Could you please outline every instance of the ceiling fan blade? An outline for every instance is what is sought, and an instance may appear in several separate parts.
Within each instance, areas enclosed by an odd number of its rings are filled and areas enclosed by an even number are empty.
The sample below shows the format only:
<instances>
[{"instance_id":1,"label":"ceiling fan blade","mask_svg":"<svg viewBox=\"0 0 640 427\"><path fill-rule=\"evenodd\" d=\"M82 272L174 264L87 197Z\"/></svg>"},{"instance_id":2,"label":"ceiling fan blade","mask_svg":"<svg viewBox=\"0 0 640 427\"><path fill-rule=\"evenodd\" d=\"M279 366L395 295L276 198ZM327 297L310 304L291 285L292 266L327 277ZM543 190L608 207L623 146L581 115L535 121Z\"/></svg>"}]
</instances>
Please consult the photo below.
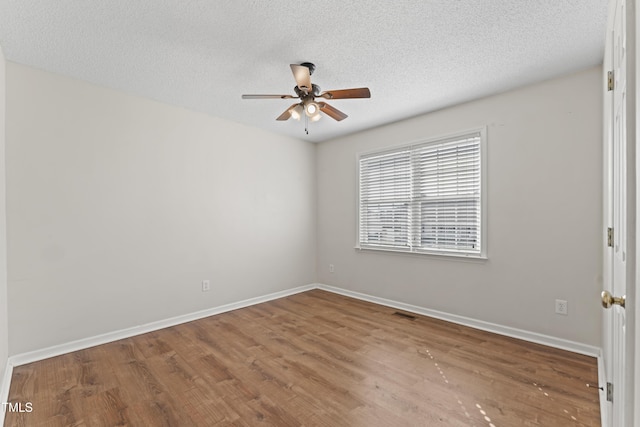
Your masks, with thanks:
<instances>
[{"instance_id":1,"label":"ceiling fan blade","mask_svg":"<svg viewBox=\"0 0 640 427\"><path fill-rule=\"evenodd\" d=\"M337 121L340 121L348 117L346 114L324 102L317 103L319 104L320 110L321 111Z\"/></svg>"},{"instance_id":2,"label":"ceiling fan blade","mask_svg":"<svg viewBox=\"0 0 640 427\"><path fill-rule=\"evenodd\" d=\"M295 109L301 104L297 103L292 105L286 110L278 117L277 116L276 120L281 121L285 121L292 117L292 115Z\"/></svg>"},{"instance_id":3,"label":"ceiling fan blade","mask_svg":"<svg viewBox=\"0 0 640 427\"><path fill-rule=\"evenodd\" d=\"M312 92L312 86L310 78L310 72L308 67L302 65L294 64L290 64L297 86L301 91L308 93Z\"/></svg>"},{"instance_id":4,"label":"ceiling fan blade","mask_svg":"<svg viewBox=\"0 0 640 427\"><path fill-rule=\"evenodd\" d=\"M338 99L361 98L370 98L371 96L369 88L357 88L325 91L318 96L327 99Z\"/></svg>"},{"instance_id":5,"label":"ceiling fan blade","mask_svg":"<svg viewBox=\"0 0 640 427\"><path fill-rule=\"evenodd\" d=\"M242 95L242 99L290 99L297 98L297 97L290 95L262 95L248 94L244 94L246 95Z\"/></svg>"}]
</instances>

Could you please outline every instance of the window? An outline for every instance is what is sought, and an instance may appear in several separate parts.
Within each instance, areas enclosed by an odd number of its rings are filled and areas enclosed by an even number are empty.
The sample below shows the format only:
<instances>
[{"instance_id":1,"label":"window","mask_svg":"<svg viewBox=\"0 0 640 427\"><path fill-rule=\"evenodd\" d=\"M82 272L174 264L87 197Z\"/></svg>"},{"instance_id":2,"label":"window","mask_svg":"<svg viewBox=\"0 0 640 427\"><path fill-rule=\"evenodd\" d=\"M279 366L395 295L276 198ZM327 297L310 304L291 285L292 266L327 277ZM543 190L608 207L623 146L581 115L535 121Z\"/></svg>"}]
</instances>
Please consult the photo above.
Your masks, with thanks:
<instances>
[{"instance_id":1,"label":"window","mask_svg":"<svg viewBox=\"0 0 640 427\"><path fill-rule=\"evenodd\" d=\"M407 252L444 254L483 257L485 253L483 193L483 163L485 134L484 129L447 138L422 142L408 146L361 155L359 159L359 249L382 249Z\"/></svg>"}]
</instances>

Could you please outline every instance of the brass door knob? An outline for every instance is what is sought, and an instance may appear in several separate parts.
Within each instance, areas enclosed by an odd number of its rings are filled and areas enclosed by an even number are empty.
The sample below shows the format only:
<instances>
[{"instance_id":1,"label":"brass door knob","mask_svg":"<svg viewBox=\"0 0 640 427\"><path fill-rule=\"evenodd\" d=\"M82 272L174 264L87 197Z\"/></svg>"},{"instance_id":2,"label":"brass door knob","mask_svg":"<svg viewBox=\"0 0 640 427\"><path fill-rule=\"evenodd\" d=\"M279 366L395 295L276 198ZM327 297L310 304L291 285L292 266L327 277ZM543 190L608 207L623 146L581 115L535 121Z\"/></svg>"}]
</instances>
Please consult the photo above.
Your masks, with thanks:
<instances>
[{"instance_id":1,"label":"brass door knob","mask_svg":"<svg viewBox=\"0 0 640 427\"><path fill-rule=\"evenodd\" d=\"M613 305L619 305L624 308L625 306L625 296L619 297L615 297L613 296L606 290L601 293L602 306L607 309L611 307Z\"/></svg>"}]
</instances>

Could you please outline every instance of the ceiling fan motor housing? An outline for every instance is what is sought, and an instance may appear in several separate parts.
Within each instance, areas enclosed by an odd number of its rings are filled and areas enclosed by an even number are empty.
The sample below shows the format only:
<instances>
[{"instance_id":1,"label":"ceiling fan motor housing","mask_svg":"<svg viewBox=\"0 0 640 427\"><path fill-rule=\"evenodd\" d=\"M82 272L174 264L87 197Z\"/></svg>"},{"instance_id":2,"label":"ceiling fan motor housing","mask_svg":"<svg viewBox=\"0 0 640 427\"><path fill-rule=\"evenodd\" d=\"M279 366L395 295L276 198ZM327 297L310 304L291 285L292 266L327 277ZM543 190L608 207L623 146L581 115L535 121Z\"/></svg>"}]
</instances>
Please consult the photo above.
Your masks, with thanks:
<instances>
[{"instance_id":1,"label":"ceiling fan motor housing","mask_svg":"<svg viewBox=\"0 0 640 427\"><path fill-rule=\"evenodd\" d=\"M312 84L312 89L311 93L310 93L305 96L310 96L312 97L319 96L321 89L318 85L314 84ZM301 91L297 85L295 87L294 85L294 90L297 96L302 98L306 95Z\"/></svg>"}]
</instances>

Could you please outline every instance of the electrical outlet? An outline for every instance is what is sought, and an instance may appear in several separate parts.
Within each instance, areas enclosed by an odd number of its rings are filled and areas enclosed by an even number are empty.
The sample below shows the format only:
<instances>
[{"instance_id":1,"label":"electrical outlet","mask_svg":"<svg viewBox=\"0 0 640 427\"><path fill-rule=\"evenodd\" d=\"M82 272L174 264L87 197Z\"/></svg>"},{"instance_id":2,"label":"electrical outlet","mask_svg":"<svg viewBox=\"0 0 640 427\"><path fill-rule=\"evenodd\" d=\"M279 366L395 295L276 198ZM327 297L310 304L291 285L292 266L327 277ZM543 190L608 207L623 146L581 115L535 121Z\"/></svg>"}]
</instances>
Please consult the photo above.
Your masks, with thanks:
<instances>
[{"instance_id":1,"label":"electrical outlet","mask_svg":"<svg viewBox=\"0 0 640 427\"><path fill-rule=\"evenodd\" d=\"M562 300L556 299L555 302L555 310L556 314L567 315L568 315L568 303L566 300Z\"/></svg>"},{"instance_id":2,"label":"electrical outlet","mask_svg":"<svg viewBox=\"0 0 640 427\"><path fill-rule=\"evenodd\" d=\"M335 269L333 264L329 264L329 271L330 273L334 273Z\"/></svg>"},{"instance_id":3,"label":"electrical outlet","mask_svg":"<svg viewBox=\"0 0 640 427\"><path fill-rule=\"evenodd\" d=\"M210 290L210 281L208 280L203 280L202 283L202 292L206 292Z\"/></svg>"}]
</instances>

